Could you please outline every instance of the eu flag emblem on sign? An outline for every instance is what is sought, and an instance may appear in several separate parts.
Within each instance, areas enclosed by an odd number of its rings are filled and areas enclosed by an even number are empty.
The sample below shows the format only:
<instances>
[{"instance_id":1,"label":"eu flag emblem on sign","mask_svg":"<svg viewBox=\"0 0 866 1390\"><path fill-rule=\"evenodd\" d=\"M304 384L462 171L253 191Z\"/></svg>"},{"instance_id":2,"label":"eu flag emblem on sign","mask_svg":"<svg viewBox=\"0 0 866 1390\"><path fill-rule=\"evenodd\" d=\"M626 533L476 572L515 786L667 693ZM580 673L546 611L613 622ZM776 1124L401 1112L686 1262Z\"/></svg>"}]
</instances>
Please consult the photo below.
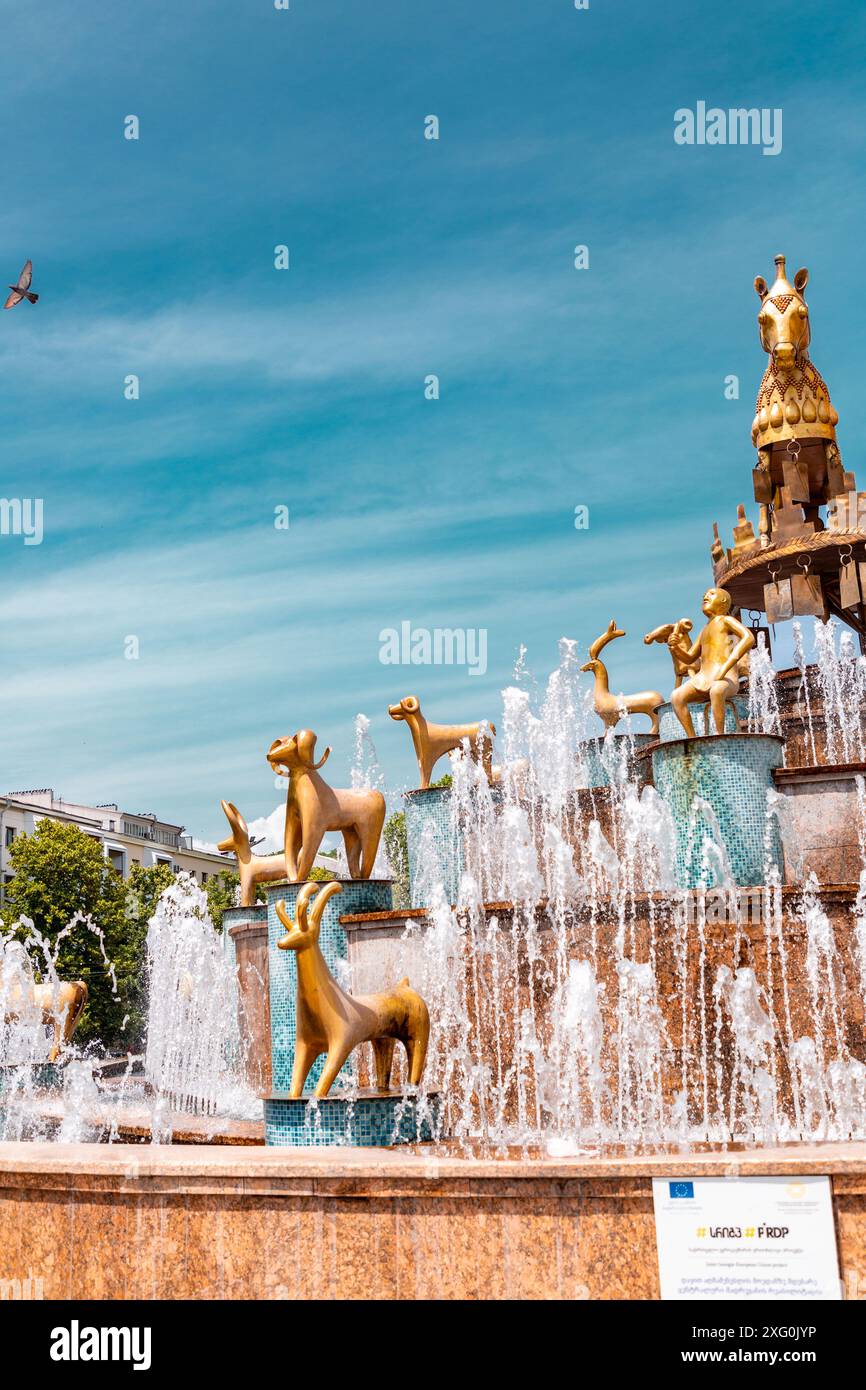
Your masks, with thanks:
<instances>
[{"instance_id":1,"label":"eu flag emblem on sign","mask_svg":"<svg viewBox=\"0 0 866 1390\"><path fill-rule=\"evenodd\" d=\"M694 1198L694 1184L690 1181L669 1182L669 1193L671 1198Z\"/></svg>"}]
</instances>

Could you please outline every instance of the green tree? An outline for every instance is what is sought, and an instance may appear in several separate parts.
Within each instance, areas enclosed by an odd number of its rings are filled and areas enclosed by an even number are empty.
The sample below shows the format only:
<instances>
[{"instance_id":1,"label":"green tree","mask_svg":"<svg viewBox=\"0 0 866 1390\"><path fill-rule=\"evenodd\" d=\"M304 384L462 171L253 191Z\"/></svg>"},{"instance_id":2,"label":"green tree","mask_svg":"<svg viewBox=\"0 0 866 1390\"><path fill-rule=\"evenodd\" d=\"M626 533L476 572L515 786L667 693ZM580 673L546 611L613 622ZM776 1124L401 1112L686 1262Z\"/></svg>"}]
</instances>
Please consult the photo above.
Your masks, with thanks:
<instances>
[{"instance_id":1,"label":"green tree","mask_svg":"<svg viewBox=\"0 0 866 1390\"><path fill-rule=\"evenodd\" d=\"M221 932L223 928L223 915L226 909L235 905L240 880L237 872L228 869L224 869L209 878L205 889L210 918L216 930ZM256 901L265 901L264 893L261 885L257 885Z\"/></svg>"},{"instance_id":2,"label":"green tree","mask_svg":"<svg viewBox=\"0 0 866 1390\"><path fill-rule=\"evenodd\" d=\"M396 909L408 908L410 901L409 871L407 837L405 815L403 811L392 814L386 821L383 830L383 838L388 859L394 874L394 886L393 893L394 905Z\"/></svg>"},{"instance_id":3,"label":"green tree","mask_svg":"<svg viewBox=\"0 0 866 1390\"><path fill-rule=\"evenodd\" d=\"M81 1042L99 1037L105 1045L129 1045L123 1021L132 1013L142 961L140 933L129 926L126 886L120 874L105 859L101 844L76 826L42 819L32 834L16 837L9 854L14 876L6 889L6 921L26 915L56 951L57 973L62 980L84 979L89 991L88 1003L75 1037ZM63 930L77 913L88 915L97 931L91 930L82 922L66 935ZM27 929L20 929L23 940Z\"/></svg>"}]
</instances>

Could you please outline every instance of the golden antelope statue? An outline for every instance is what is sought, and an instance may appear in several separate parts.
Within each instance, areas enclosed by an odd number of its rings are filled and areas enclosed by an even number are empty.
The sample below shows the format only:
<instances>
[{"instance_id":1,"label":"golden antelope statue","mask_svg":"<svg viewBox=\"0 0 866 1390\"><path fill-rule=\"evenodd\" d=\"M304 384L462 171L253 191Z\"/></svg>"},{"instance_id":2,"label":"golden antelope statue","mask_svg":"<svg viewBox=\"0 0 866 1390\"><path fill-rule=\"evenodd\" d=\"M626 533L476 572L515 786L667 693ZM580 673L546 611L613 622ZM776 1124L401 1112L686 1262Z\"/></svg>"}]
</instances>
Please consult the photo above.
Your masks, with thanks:
<instances>
[{"instance_id":1,"label":"golden antelope statue","mask_svg":"<svg viewBox=\"0 0 866 1390\"><path fill-rule=\"evenodd\" d=\"M373 870L387 807L383 795L375 790L339 790L331 788L318 774L331 752L328 746L319 762L315 761L316 734L309 730L300 730L292 736L275 740L266 756L274 772L288 777L285 831L285 872L290 881L301 882L308 878L325 833L342 831L350 876L354 879L369 879Z\"/></svg>"},{"instance_id":2,"label":"golden antelope statue","mask_svg":"<svg viewBox=\"0 0 866 1390\"><path fill-rule=\"evenodd\" d=\"M410 987L407 977L389 992L353 997L342 990L330 972L318 944L323 910L331 896L342 891L340 884L332 881L322 886L306 882L298 895L295 919L289 917L283 899L275 903L276 912L288 933L276 943L280 949L297 952L297 993L295 1050L289 1097L300 1098L311 1067L319 1055L326 1053L326 1064L313 1094L319 1098L326 1096L350 1053L360 1044L369 1040L373 1046L377 1089L389 1091L394 1048L398 1040L405 1046L408 1062L409 1084L417 1087L424 1071L429 1037L429 1012L423 999Z\"/></svg>"},{"instance_id":3,"label":"golden antelope statue","mask_svg":"<svg viewBox=\"0 0 866 1390\"><path fill-rule=\"evenodd\" d=\"M464 739L468 740L470 756L481 763L490 782L494 780L492 760L495 728L491 723L481 722L458 725L443 725L430 722L423 716L418 698L412 695L403 698L399 703L388 707L389 716L396 721L404 721L409 725L420 774L420 789L429 788L431 774L435 764L443 755L460 747Z\"/></svg>"},{"instance_id":4,"label":"golden antelope statue","mask_svg":"<svg viewBox=\"0 0 866 1390\"><path fill-rule=\"evenodd\" d=\"M645 714L651 721L650 733L655 734L659 733L659 721L658 708L665 702L660 692L646 691L631 695L612 695L609 690L608 673L605 666L598 658L601 651L610 642L626 635L624 631L617 628L615 620L611 620L608 629L592 643L589 654L591 659L580 668L584 672L591 671L595 677L594 707L606 728L612 729L625 714Z\"/></svg>"},{"instance_id":5,"label":"golden antelope statue","mask_svg":"<svg viewBox=\"0 0 866 1390\"><path fill-rule=\"evenodd\" d=\"M677 650L679 658L686 664L698 663L698 671L673 691L670 701L687 737L695 737L695 731L688 706L692 703L709 703L718 735L725 732L725 704L733 700L738 690L738 664L755 645L755 635L731 614L731 595L723 588L710 588L704 595L702 610L709 620L692 647L681 646Z\"/></svg>"},{"instance_id":6,"label":"golden antelope statue","mask_svg":"<svg viewBox=\"0 0 866 1390\"><path fill-rule=\"evenodd\" d=\"M240 883L240 906L247 907L253 906L256 901L256 885L260 882L271 881L287 877L285 853L277 853L266 856L255 855L251 850L249 832L245 819L233 804L222 799L221 806L233 833L217 845L220 852L234 851L237 860Z\"/></svg>"},{"instance_id":7,"label":"golden antelope statue","mask_svg":"<svg viewBox=\"0 0 866 1390\"><path fill-rule=\"evenodd\" d=\"M688 664L683 660L679 649L689 641L688 634L692 631L693 625L690 619L681 619L676 622L662 625L644 636L644 644L648 645L658 642L664 642L669 648L675 675L675 684L678 689L686 677L698 671L698 661Z\"/></svg>"},{"instance_id":8,"label":"golden antelope statue","mask_svg":"<svg viewBox=\"0 0 866 1390\"><path fill-rule=\"evenodd\" d=\"M42 1023L53 1027L54 1040L49 1056L50 1063L56 1061L62 1048L70 1043L87 1002L88 988L84 981L34 984L17 976L7 981L3 991L5 1023L16 1021L22 1010L41 1009Z\"/></svg>"}]
</instances>

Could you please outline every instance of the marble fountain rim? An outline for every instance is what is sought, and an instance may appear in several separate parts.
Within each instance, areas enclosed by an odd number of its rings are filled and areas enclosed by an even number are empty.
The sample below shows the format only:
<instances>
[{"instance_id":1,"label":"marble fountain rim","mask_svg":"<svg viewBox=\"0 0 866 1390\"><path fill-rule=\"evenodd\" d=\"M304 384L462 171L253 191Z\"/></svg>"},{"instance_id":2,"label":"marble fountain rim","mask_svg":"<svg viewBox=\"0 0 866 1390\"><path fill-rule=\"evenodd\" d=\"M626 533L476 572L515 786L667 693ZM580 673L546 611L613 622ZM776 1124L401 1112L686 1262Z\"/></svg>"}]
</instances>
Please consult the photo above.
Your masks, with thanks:
<instances>
[{"instance_id":1,"label":"marble fountain rim","mask_svg":"<svg viewBox=\"0 0 866 1390\"><path fill-rule=\"evenodd\" d=\"M339 917L340 925L360 928L383 922L426 918L429 909L421 907L344 914ZM687 897L698 897L700 889L677 890L634 893L629 900L635 904L664 903L669 901L673 893ZM855 897L859 890L858 882L820 884L820 897L825 901L842 900ZM505 900L483 902L483 911L509 913L522 909L524 905ZM802 894L804 883L779 885L783 901L789 901ZM734 886L728 891L749 896L776 889L768 889L768 885ZM599 907L608 904L613 910L618 907L618 899L610 896L598 898ZM541 898L535 905L536 912L546 910L550 902L549 898ZM724 888L705 890L708 895L727 892ZM453 910L460 912L468 909L451 905Z\"/></svg>"},{"instance_id":2,"label":"marble fountain rim","mask_svg":"<svg viewBox=\"0 0 866 1390\"><path fill-rule=\"evenodd\" d=\"M845 1180L844 1191L866 1193L866 1143L852 1141L748 1148L735 1146L638 1154L581 1154L570 1157L508 1155L500 1158L438 1151L428 1145L373 1149L348 1146L309 1148L118 1144L113 1145L7 1142L0 1144L0 1190L42 1189L57 1192L124 1192L149 1195L194 1195L210 1191L255 1197L264 1194L353 1196L368 1192L426 1196L476 1196L489 1182L516 1182L530 1193L535 1182L573 1183L585 1180L650 1179L654 1177L727 1176L734 1166L740 1175L825 1175Z\"/></svg>"}]
</instances>

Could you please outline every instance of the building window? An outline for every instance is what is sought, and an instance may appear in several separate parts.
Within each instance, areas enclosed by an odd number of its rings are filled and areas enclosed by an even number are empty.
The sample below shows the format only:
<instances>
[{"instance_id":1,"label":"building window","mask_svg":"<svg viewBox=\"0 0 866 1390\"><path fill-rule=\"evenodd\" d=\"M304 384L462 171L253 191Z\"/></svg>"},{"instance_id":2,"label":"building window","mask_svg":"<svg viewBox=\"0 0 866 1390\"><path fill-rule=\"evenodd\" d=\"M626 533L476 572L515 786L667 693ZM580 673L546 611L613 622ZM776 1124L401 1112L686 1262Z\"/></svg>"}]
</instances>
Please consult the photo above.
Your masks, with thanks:
<instances>
[{"instance_id":1,"label":"building window","mask_svg":"<svg viewBox=\"0 0 866 1390\"><path fill-rule=\"evenodd\" d=\"M124 851L119 849L109 848L107 852L107 857L111 865L123 876L125 865L124 861L125 859Z\"/></svg>"},{"instance_id":2,"label":"building window","mask_svg":"<svg viewBox=\"0 0 866 1390\"><path fill-rule=\"evenodd\" d=\"M208 880L208 875L206 871L202 871L201 878L202 885L206 884Z\"/></svg>"},{"instance_id":3,"label":"building window","mask_svg":"<svg viewBox=\"0 0 866 1390\"><path fill-rule=\"evenodd\" d=\"M5 830L5 844L7 848L11 847L15 839L17 833L15 827L8 826Z\"/></svg>"}]
</instances>

